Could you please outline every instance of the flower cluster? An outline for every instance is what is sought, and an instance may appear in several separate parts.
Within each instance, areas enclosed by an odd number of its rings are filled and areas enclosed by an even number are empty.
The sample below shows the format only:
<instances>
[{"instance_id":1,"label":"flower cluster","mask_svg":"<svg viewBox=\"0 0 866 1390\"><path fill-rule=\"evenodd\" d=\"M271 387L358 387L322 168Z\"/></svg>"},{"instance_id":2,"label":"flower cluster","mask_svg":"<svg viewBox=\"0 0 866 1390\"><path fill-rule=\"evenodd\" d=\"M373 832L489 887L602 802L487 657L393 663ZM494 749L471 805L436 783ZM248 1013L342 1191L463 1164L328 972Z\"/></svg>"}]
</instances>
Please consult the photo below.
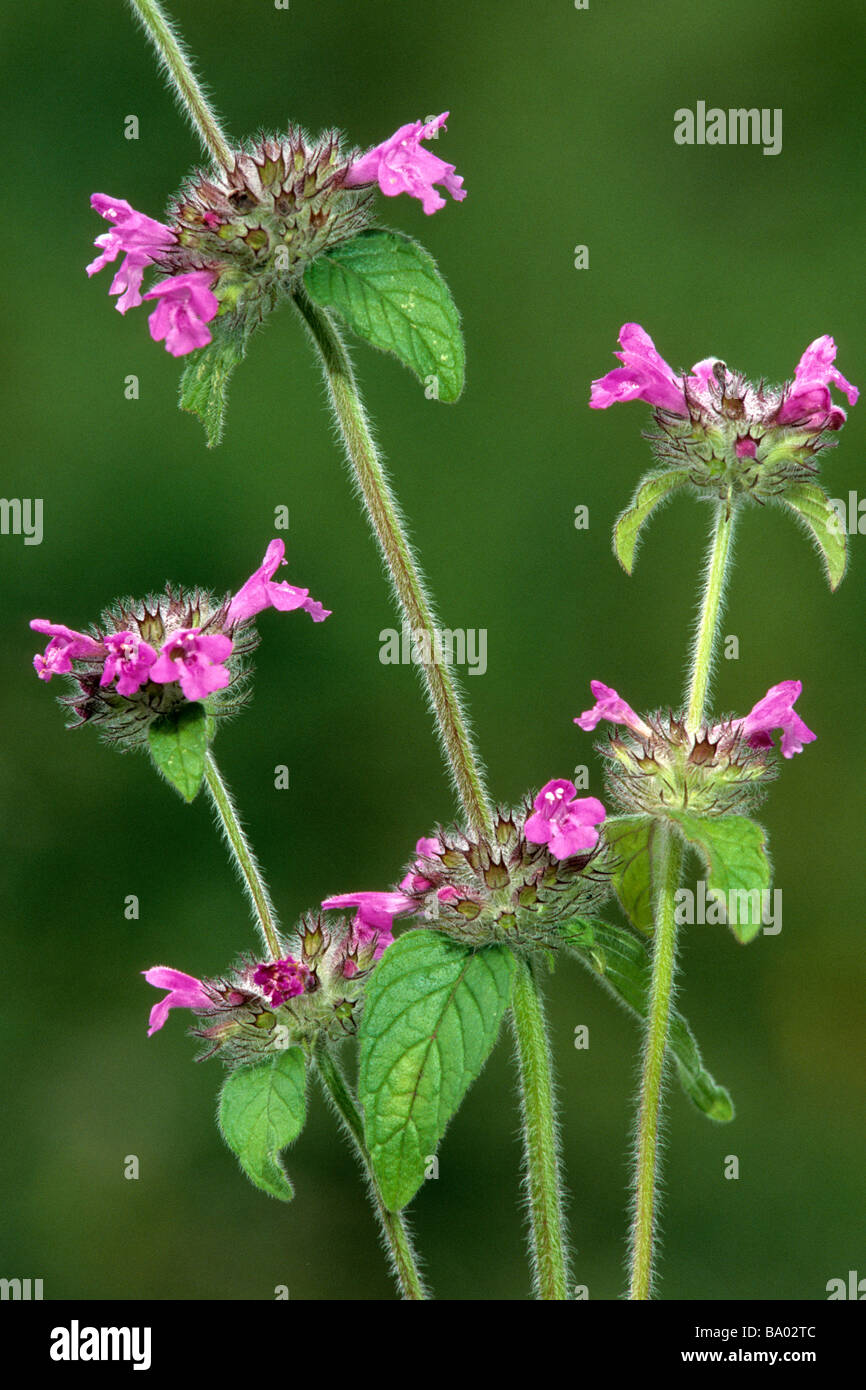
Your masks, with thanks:
<instances>
[{"instance_id":1,"label":"flower cluster","mask_svg":"<svg viewBox=\"0 0 866 1390\"><path fill-rule=\"evenodd\" d=\"M224 977L200 979L161 965L142 973L149 984L168 992L151 1008L148 1037L163 1027L173 1008L188 1008L199 1017L193 1033L208 1043L204 1058L217 1052L230 1067L249 1065L297 1044L309 1051L321 1037L337 1040L356 1031L363 1002L364 983L376 956L376 945L342 917L326 928L320 916L304 916L292 937L280 942L281 957L265 961L243 959Z\"/></svg>"},{"instance_id":2,"label":"flower cluster","mask_svg":"<svg viewBox=\"0 0 866 1390\"><path fill-rule=\"evenodd\" d=\"M845 411L831 399L831 385L844 392L852 405L860 393L835 367L836 345L830 336L819 337L805 350L795 370L794 379L779 388L751 384L713 356L696 363L689 373L676 373L658 353L651 338L639 324L626 323L621 330L619 359L623 364L592 384L590 406L599 409L638 399L653 405L658 434L651 436L659 461L667 468L687 469L691 483L704 493L723 498L735 492L761 500L778 495L792 484L811 478L817 473L816 457L846 421Z\"/></svg>"},{"instance_id":3,"label":"flower cluster","mask_svg":"<svg viewBox=\"0 0 866 1390\"><path fill-rule=\"evenodd\" d=\"M513 812L498 811L490 837L455 828L438 828L435 835L418 839L415 856L396 893L370 896L388 899L391 913L414 913L419 920L465 943L478 946L498 940L529 949L557 942L556 924L592 911L607 892L608 882L600 854L598 829L605 817L604 807L594 798L577 798L573 783L559 778L546 784L532 802Z\"/></svg>"},{"instance_id":4,"label":"flower cluster","mask_svg":"<svg viewBox=\"0 0 866 1390\"><path fill-rule=\"evenodd\" d=\"M366 154L342 152L339 134L330 131L313 143L297 128L280 137L265 138L235 154L231 168L200 173L188 180L170 206L168 223L162 223L134 210L126 201L94 193L91 206L110 223L110 230L95 239L100 253L86 269L91 276L123 256L110 288L122 313L148 299L156 302L149 319L151 336L175 356L182 356L213 341L210 325L219 315L227 330L247 334L294 288L307 265L327 249L353 238L370 222L373 186L390 196L405 192L419 199L428 215L446 204L434 187L441 184L456 201L466 197L453 166L422 147L421 140L436 138L447 117L447 112L431 121L408 124ZM151 265L165 275L143 297L140 291L144 272Z\"/></svg>"},{"instance_id":5,"label":"flower cluster","mask_svg":"<svg viewBox=\"0 0 866 1390\"><path fill-rule=\"evenodd\" d=\"M243 697L246 672L244 658L259 642L253 619L268 606L284 611L304 608L317 623L330 615L306 590L273 578L280 566L285 564L283 540L271 541L261 565L237 592L219 601L203 590L171 591L138 604L128 601L104 612L100 626L85 634L43 619L34 619L29 626L50 639L44 652L34 657L35 672L46 682L59 673L72 676L76 692L65 701L77 715L76 724L91 721L103 725L106 736L118 742L140 742L153 718L175 711L188 702L206 701L212 714L231 712Z\"/></svg>"},{"instance_id":6,"label":"flower cluster","mask_svg":"<svg viewBox=\"0 0 866 1390\"><path fill-rule=\"evenodd\" d=\"M781 753L788 759L816 738L793 707L802 690L800 681L786 681L773 686L745 717L732 717L690 732L680 717L659 712L642 718L611 688L595 680L590 684L596 703L574 720L584 731L593 731L602 719L620 727L599 750L608 762L608 791L620 810L662 816L671 811L688 811L700 815L726 814L752 805L777 771L772 733L781 730Z\"/></svg>"}]
</instances>

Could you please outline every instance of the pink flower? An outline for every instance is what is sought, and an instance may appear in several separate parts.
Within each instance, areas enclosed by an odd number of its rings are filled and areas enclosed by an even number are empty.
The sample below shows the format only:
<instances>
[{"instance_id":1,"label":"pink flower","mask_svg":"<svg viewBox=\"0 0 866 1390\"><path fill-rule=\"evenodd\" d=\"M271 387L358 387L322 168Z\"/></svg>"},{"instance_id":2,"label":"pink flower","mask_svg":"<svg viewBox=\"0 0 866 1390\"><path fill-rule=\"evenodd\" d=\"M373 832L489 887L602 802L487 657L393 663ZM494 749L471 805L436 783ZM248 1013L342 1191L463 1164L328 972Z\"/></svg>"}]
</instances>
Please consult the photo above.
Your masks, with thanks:
<instances>
[{"instance_id":1,"label":"pink flower","mask_svg":"<svg viewBox=\"0 0 866 1390\"><path fill-rule=\"evenodd\" d=\"M69 673L73 659L101 659L105 654L102 644L90 637L62 625L54 624L47 620L36 619L30 622L30 627L37 632L51 637L44 654L34 655L34 666L39 678L47 682L56 674Z\"/></svg>"},{"instance_id":2,"label":"pink flower","mask_svg":"<svg viewBox=\"0 0 866 1390\"><path fill-rule=\"evenodd\" d=\"M425 875L421 863L417 861L413 867L400 883L400 889L407 893L413 892L420 893L425 891L432 886L432 882ZM429 858L442 853L443 846L437 837L422 837L416 843L416 851L419 855Z\"/></svg>"},{"instance_id":3,"label":"pink flower","mask_svg":"<svg viewBox=\"0 0 866 1390\"><path fill-rule=\"evenodd\" d=\"M829 386L833 384L846 395L851 406L858 401L859 390L848 382L834 365L837 349L832 336L823 335L812 342L803 354L795 370L794 382L782 405L777 418L779 424L800 423L807 429L839 429L847 418L844 410L832 401Z\"/></svg>"},{"instance_id":4,"label":"pink flower","mask_svg":"<svg viewBox=\"0 0 866 1390\"><path fill-rule=\"evenodd\" d=\"M304 993L310 972L307 966L290 956L273 962L263 963L258 966L253 975L253 982L262 992L263 996L276 1006L283 1004L290 998L295 997Z\"/></svg>"},{"instance_id":5,"label":"pink flower","mask_svg":"<svg viewBox=\"0 0 866 1390\"><path fill-rule=\"evenodd\" d=\"M358 909L353 925L360 944L364 945L376 938L377 944L373 960L378 960L388 945L393 943L393 917L414 913L417 909L416 904L402 892L363 891L359 893L335 896L321 902L325 910L353 908Z\"/></svg>"},{"instance_id":6,"label":"pink flower","mask_svg":"<svg viewBox=\"0 0 866 1390\"><path fill-rule=\"evenodd\" d=\"M198 701L215 691L226 687L230 681L230 672L222 664L232 652L233 641L223 634L204 634L198 629L179 629L163 646L159 656L149 671L149 679L158 683L169 683L178 681L186 698L191 701Z\"/></svg>"},{"instance_id":7,"label":"pink flower","mask_svg":"<svg viewBox=\"0 0 866 1390\"><path fill-rule=\"evenodd\" d=\"M744 719L734 721L733 728L739 729L753 747L772 747L771 731L778 729L782 731L781 751L786 759L803 750L804 744L815 740L817 736L806 725L793 708L802 691L801 681L790 680L782 682L770 688L765 697L758 702Z\"/></svg>"},{"instance_id":8,"label":"pink flower","mask_svg":"<svg viewBox=\"0 0 866 1390\"><path fill-rule=\"evenodd\" d=\"M215 277L212 271L196 271L173 276L155 285L143 298L159 300L157 307L148 319L152 340L165 341L166 351L177 357L211 343L212 337L207 325L217 314L219 302L210 287Z\"/></svg>"},{"instance_id":9,"label":"pink flower","mask_svg":"<svg viewBox=\"0 0 866 1390\"><path fill-rule=\"evenodd\" d=\"M466 197L462 176L456 175L455 167L421 146L421 140L434 138L440 128L444 129L449 112L446 112L426 123L420 121L402 126L395 134L363 155L350 166L345 179L345 186L351 187L378 182L381 192L387 196L394 196L405 192L421 201L424 212L429 215L445 206L445 200L433 187L438 183L446 189L454 200L461 201Z\"/></svg>"},{"instance_id":10,"label":"pink flower","mask_svg":"<svg viewBox=\"0 0 866 1390\"><path fill-rule=\"evenodd\" d=\"M651 731L645 723L618 694L615 690L598 681L591 681L592 693L596 700L595 706L575 718L574 722L586 731L593 731L601 719L625 725L642 737L651 737Z\"/></svg>"},{"instance_id":11,"label":"pink flower","mask_svg":"<svg viewBox=\"0 0 866 1390\"><path fill-rule=\"evenodd\" d=\"M614 404L639 399L685 417L688 413L682 382L682 374L678 376L658 353L652 340L642 327L635 323L625 323L618 337L624 351L614 353L624 365L611 371L601 379L593 381L590 402L591 408L604 409ZM707 359L692 369L699 382L703 382L715 359Z\"/></svg>"},{"instance_id":12,"label":"pink flower","mask_svg":"<svg viewBox=\"0 0 866 1390\"><path fill-rule=\"evenodd\" d=\"M101 248L101 254L85 268L90 277L117 259L118 254L125 253L125 257L113 280L109 293L121 296L116 307L122 313L142 303L140 288L144 270L152 262L154 254L174 244L177 239L169 227L134 210L126 201L113 199L103 194L94 194L91 198L91 206L112 225L112 230L97 237L94 244Z\"/></svg>"},{"instance_id":13,"label":"pink flower","mask_svg":"<svg viewBox=\"0 0 866 1390\"><path fill-rule=\"evenodd\" d=\"M593 848L598 842L599 832L594 828L605 820L605 807L594 797L575 799L576 789L571 781L561 779L548 782L535 798L533 814L527 819L524 829L525 838L532 843L547 845L550 853L558 860L566 859L584 850Z\"/></svg>"},{"instance_id":14,"label":"pink flower","mask_svg":"<svg viewBox=\"0 0 866 1390\"><path fill-rule=\"evenodd\" d=\"M330 611L324 609L321 603L310 598L308 590L294 587L286 581L274 582L273 577L280 565L286 565L284 541L277 538L269 544L261 566L254 573L231 600L226 619L227 625L233 627L248 620L266 608L272 607L280 611L290 611L300 608L305 609L316 623L330 616Z\"/></svg>"},{"instance_id":15,"label":"pink flower","mask_svg":"<svg viewBox=\"0 0 866 1390\"><path fill-rule=\"evenodd\" d=\"M133 695L150 677L150 671L157 658L157 652L136 633L127 630L109 634L103 639L107 654L99 687L110 685L117 678L117 693L123 696Z\"/></svg>"},{"instance_id":16,"label":"pink flower","mask_svg":"<svg viewBox=\"0 0 866 1390\"><path fill-rule=\"evenodd\" d=\"M154 967L142 973L147 982L156 988L169 990L168 994L152 1008L149 1018L148 1038L164 1026L170 1009L181 1007L197 1010L213 1008L212 1001L205 992L201 982L195 978L168 967Z\"/></svg>"}]
</instances>

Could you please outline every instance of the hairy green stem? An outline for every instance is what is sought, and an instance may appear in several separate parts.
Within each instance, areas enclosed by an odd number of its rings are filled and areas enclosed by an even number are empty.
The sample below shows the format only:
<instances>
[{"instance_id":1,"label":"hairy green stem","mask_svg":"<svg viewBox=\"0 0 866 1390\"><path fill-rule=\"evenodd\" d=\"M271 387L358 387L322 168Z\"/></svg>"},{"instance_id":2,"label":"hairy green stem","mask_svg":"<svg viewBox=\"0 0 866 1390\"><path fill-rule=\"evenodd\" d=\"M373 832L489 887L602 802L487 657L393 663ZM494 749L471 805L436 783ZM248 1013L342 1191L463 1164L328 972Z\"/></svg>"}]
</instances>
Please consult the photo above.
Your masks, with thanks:
<instances>
[{"instance_id":1,"label":"hairy green stem","mask_svg":"<svg viewBox=\"0 0 866 1390\"><path fill-rule=\"evenodd\" d=\"M661 1101L676 962L675 892L678 886L683 856L682 844L670 828L660 824L658 831L660 843L656 861L655 922L651 992L643 1056L638 1125L632 1234L630 1299L645 1300L651 1298L654 1264L656 1190L659 1156Z\"/></svg>"},{"instance_id":2,"label":"hairy green stem","mask_svg":"<svg viewBox=\"0 0 866 1390\"><path fill-rule=\"evenodd\" d=\"M247 890L259 928L272 958L277 960L282 954L277 933L275 915L263 877L240 821L229 790L220 773L212 753L208 750L205 763L205 781L227 842L232 851L237 868Z\"/></svg>"},{"instance_id":3,"label":"hairy green stem","mask_svg":"<svg viewBox=\"0 0 866 1390\"><path fill-rule=\"evenodd\" d=\"M735 521L736 511L733 502L729 499L718 504L710 544L699 622L692 654L686 726L690 732L695 732L701 723L712 673L716 639L721 613Z\"/></svg>"},{"instance_id":4,"label":"hairy green stem","mask_svg":"<svg viewBox=\"0 0 866 1390\"><path fill-rule=\"evenodd\" d=\"M204 148L218 164L227 169L232 167L234 159L220 124L197 79L189 57L175 29L158 0L129 0L130 6L143 27L174 90L179 102L202 141Z\"/></svg>"},{"instance_id":5,"label":"hairy green stem","mask_svg":"<svg viewBox=\"0 0 866 1390\"><path fill-rule=\"evenodd\" d=\"M423 1301L427 1296L417 1265L417 1261L408 1229L402 1214L389 1212L384 1203L376 1181L364 1138L362 1118L347 1081L337 1061L325 1043L320 1043L315 1052L316 1066L326 1094L354 1145L367 1177L372 1202L380 1224L382 1236L390 1256L393 1271L404 1300Z\"/></svg>"},{"instance_id":6,"label":"hairy green stem","mask_svg":"<svg viewBox=\"0 0 866 1390\"><path fill-rule=\"evenodd\" d=\"M550 1055L541 994L533 966L530 961L519 961L513 986L512 1013L518 1061L523 1126L527 1200L533 1240L533 1266L536 1297L543 1300L568 1300L569 1289L558 1155L558 1138Z\"/></svg>"},{"instance_id":7,"label":"hairy green stem","mask_svg":"<svg viewBox=\"0 0 866 1390\"><path fill-rule=\"evenodd\" d=\"M353 472L408 628L415 642L422 641L425 660L419 664L424 676L437 728L456 789L471 827L489 833L492 828L491 811L478 756L474 748L454 676L445 658L440 659L432 606L423 586L416 560L371 433L350 360L336 325L326 311L315 305L300 287L294 299L318 350L333 406Z\"/></svg>"},{"instance_id":8,"label":"hairy green stem","mask_svg":"<svg viewBox=\"0 0 866 1390\"><path fill-rule=\"evenodd\" d=\"M631 1252L630 1299L647 1300L652 1296L654 1266L661 1107L667 1043L676 969L677 928L675 918L675 902L683 861L683 843L669 825L659 823L659 849L654 872L654 929L651 991L644 1045L638 1119ZM692 734L698 730L704 717L731 554L736 511L731 497L717 504L707 561L699 621L691 659L686 726Z\"/></svg>"}]
</instances>

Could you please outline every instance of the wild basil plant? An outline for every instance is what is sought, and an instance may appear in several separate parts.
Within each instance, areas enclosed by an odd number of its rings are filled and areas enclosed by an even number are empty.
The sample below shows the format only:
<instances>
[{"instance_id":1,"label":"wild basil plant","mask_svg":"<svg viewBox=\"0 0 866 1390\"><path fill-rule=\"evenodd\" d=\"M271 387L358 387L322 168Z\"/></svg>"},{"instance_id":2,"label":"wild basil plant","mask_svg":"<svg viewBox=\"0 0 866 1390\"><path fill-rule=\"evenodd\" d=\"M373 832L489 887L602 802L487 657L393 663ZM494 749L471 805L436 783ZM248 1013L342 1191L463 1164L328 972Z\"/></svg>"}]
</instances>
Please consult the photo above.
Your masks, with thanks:
<instances>
[{"instance_id":1,"label":"wild basil plant","mask_svg":"<svg viewBox=\"0 0 866 1390\"><path fill-rule=\"evenodd\" d=\"M669 1061L696 1107L715 1122L733 1119L732 1099L706 1070L690 1027L673 1006L680 882L685 855L697 854L710 896L741 943L757 935L770 874L765 832L751 815L779 767L774 732L787 759L816 737L795 709L801 683L783 679L744 714L711 714L707 701L735 523L748 502L779 504L813 535L834 589L845 571L845 533L817 480L820 453L845 422L829 387L858 395L836 369L832 338L814 341L783 388L754 387L713 357L680 374L663 362L643 328L624 325L620 366L592 385L593 408L639 399L653 406L655 469L644 477L614 529L614 552L631 574L640 530L652 511L680 488L711 504L713 527L688 689L682 703L641 715L600 680L591 682L594 703L574 720L583 732L613 726L599 749L606 770L606 804L555 777L510 808L492 802L451 667L438 642L435 616L370 429L337 321L413 369L430 397L451 403L462 394L464 354L458 311L431 257L412 239L378 226L376 193L415 196L427 216L467 196L455 168L424 146L444 129L446 115L405 125L370 151L355 150L334 130L312 139L300 127L235 145L225 136L170 22L156 0L130 0L205 148L208 166L184 182L161 221L110 195L93 194L92 207L108 224L87 274L115 267L110 289L122 314L150 302L150 336L183 362L179 404L202 420L210 448L221 440L230 377L263 319L284 303L296 311L319 358L348 460L411 638L458 803L458 815L395 847L395 883L325 897L288 930L282 928L212 749L225 715L243 706L262 612L303 610L318 624L330 615L307 591L275 577L285 563L283 541L274 539L251 577L221 598L202 588L176 589L109 607L87 633L41 618L31 626L50 640L34 662L39 678L66 677L73 724L90 723L119 747L139 747L188 803L205 787L248 895L261 940L211 979L159 964L144 976L163 996L150 1008L149 1035L159 1033L173 1009L191 1010L202 1057L216 1056L226 1068L219 1106L220 1131L254 1185L280 1201L294 1197L282 1155L304 1130L308 1076L316 1076L360 1158L400 1292L408 1300L427 1297L403 1211L416 1194L452 1116L484 1066L507 1015L514 1033L522 1117L531 1270L537 1298L573 1298L559 1161L556 1104L540 981L561 955L576 959L645 1025L637 1130L630 1298L652 1296L661 1088ZM355 1038L360 1048L358 1094L349 1081L339 1052ZM599 915L613 894L627 917L625 927Z\"/></svg>"}]
</instances>

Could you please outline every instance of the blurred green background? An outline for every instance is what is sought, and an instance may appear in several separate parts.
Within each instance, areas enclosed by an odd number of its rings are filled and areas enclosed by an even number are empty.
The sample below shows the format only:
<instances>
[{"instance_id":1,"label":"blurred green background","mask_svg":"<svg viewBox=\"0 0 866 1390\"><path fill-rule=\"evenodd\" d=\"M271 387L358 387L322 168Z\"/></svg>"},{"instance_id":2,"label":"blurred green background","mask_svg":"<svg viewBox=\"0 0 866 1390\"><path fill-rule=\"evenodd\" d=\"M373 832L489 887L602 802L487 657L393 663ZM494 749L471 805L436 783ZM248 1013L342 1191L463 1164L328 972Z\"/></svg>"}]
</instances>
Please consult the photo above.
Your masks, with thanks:
<instances>
[{"instance_id":1,"label":"blurred green background","mask_svg":"<svg viewBox=\"0 0 866 1390\"><path fill-rule=\"evenodd\" d=\"M178 364L149 340L145 312L114 313L107 272L90 283L82 272L102 225L87 201L99 189L155 216L199 153L123 3L33 3L3 10L6 271L4 496L44 498L44 543L0 536L4 636L0 687L4 938L2 1275L43 1278L46 1298L270 1298L277 1283L301 1299L386 1299L394 1296L353 1159L319 1096L288 1163L298 1197L283 1208L243 1180L212 1124L220 1064L195 1065L182 1014L150 1042L144 1032L154 995L137 973L158 962L196 974L217 974L255 936L203 799L185 807L139 756L120 758L87 729L68 734L52 688L35 681L30 616L85 627L113 597L179 581L235 589L261 558L278 504L290 506L289 575L334 610L327 624L263 615L254 704L220 736L218 748L285 923L332 892L389 885L419 836L455 812L413 669L379 664L379 631L398 621L332 432L315 363L290 311L271 318L236 377L225 444L208 453L199 423L175 409ZM639 320L676 368L714 353L753 377L783 380L814 336L834 334L844 374L866 380L861 319L864 196L859 138L864 15L846 3L593 3L395 5L384 0L293 0L287 12L264 0L174 0L173 9L234 137L299 120L311 131L336 123L362 148L429 112L452 111L437 153L457 164L470 196L430 219L408 198L380 203L383 222L422 239L438 260L464 314L469 379L458 406L436 405L400 365L358 345L356 367L446 626L488 629L489 671L464 683L495 795L506 802L583 762L602 793L593 740L571 724L601 677L641 710L679 700L708 514L682 496L652 523L631 581L612 559L609 528L649 461L644 406L589 412L589 381L609 369L621 322ZM716 1129L670 1088L661 1294L670 1299L823 1299L828 1279L866 1268L862 870L863 538L854 535L847 581L832 597L807 540L776 509L745 516L723 632L739 636L740 660L719 663L716 710L744 712L777 680L802 678L801 712L820 740L785 767L763 812L785 905L783 932L741 949L723 927L685 933L681 1000L714 1074L734 1092L737 1121ZM564 960L548 989L578 1279L596 1300L621 1296L637 1031L577 965ZM439 1297L524 1299L530 1294L520 1210L516 1098L506 1035L440 1148L441 1174L416 1199L413 1220ZM675 147L673 112L696 104L784 108L784 149ZM823 465L831 496L862 487L863 406ZM273 790L278 763L290 766L291 790ZM140 896L140 921L124 920L124 897ZM590 1026L589 1051L573 1049L575 1025ZM123 399L128 373L140 376L140 400ZM573 268L575 245L589 246L590 269ZM576 505L589 506L590 530L574 530ZM140 1157L140 1180L123 1179L128 1154ZM728 1154L740 1157L739 1181L722 1177ZM139 116L140 140L124 139L126 115Z\"/></svg>"}]
</instances>

